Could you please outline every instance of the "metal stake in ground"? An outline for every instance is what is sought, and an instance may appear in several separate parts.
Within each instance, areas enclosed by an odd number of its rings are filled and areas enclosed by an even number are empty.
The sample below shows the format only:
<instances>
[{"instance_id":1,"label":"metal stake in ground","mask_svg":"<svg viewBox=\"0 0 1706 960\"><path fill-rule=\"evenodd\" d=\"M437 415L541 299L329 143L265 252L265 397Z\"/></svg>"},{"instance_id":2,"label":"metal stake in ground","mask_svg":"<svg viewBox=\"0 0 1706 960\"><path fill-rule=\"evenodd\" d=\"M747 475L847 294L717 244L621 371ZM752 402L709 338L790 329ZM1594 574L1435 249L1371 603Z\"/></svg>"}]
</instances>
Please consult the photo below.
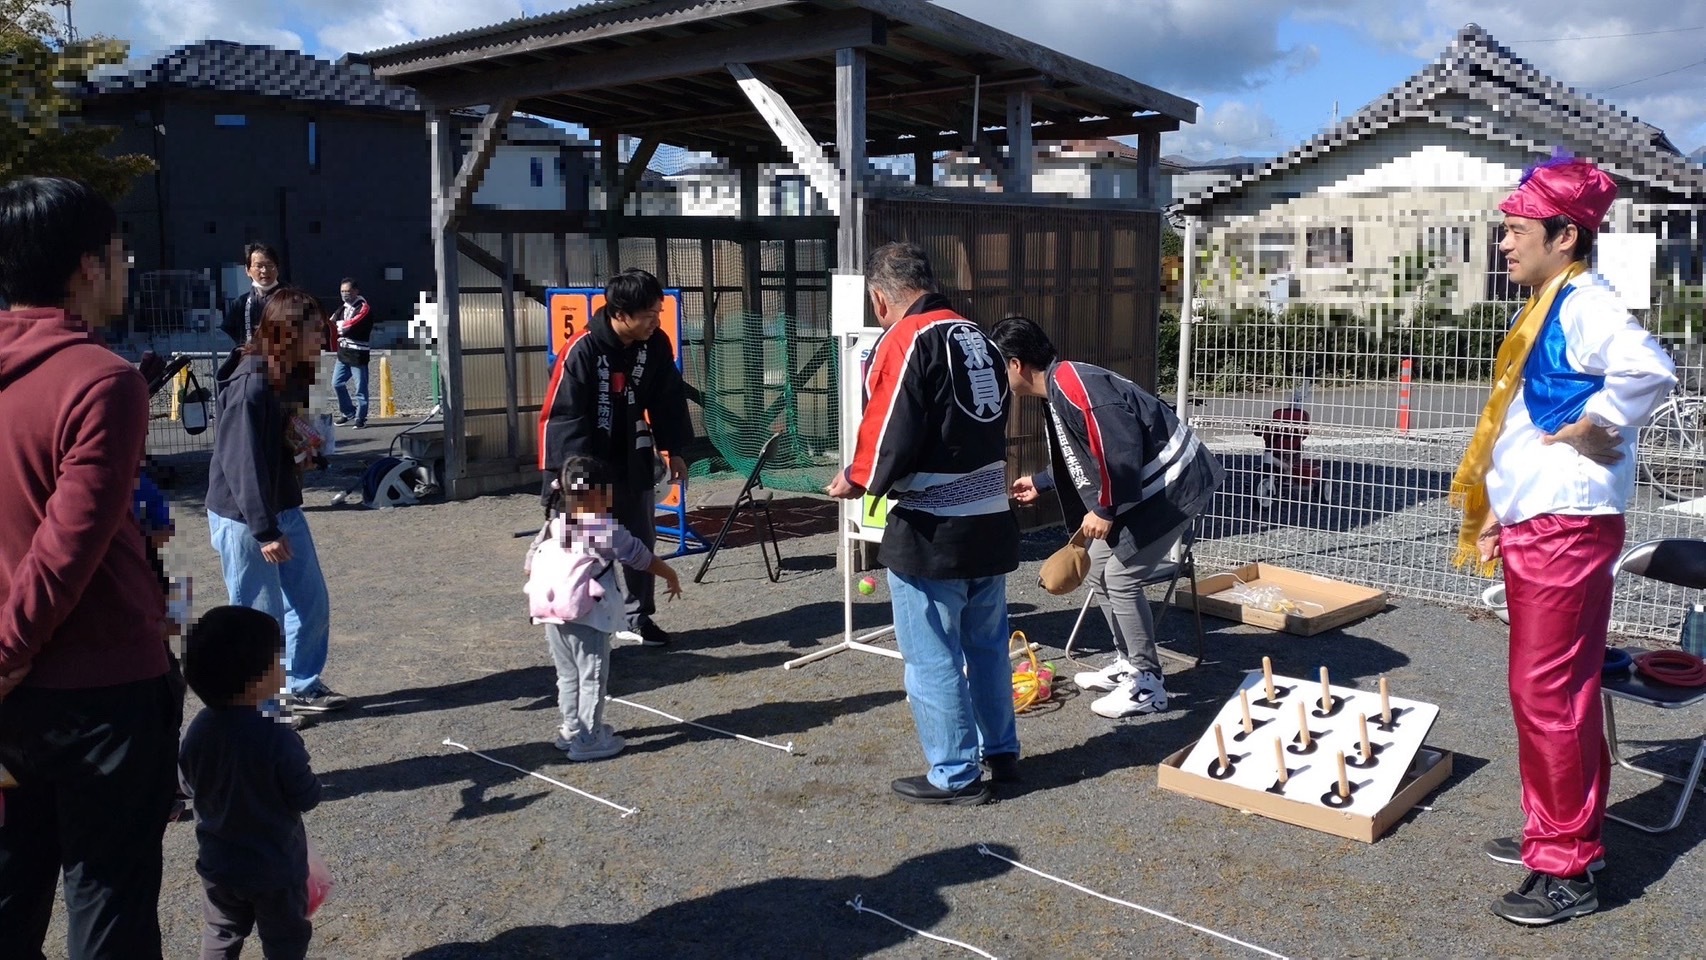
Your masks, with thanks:
<instances>
[{"instance_id":1,"label":"metal stake in ground","mask_svg":"<svg viewBox=\"0 0 1706 960\"><path fill-rule=\"evenodd\" d=\"M462 750L495 764L514 770L615 809L622 812L622 817L626 818L638 812L637 808L628 808L556 780L497 759L460 743L446 739L442 743Z\"/></svg>"},{"instance_id":2,"label":"metal stake in ground","mask_svg":"<svg viewBox=\"0 0 1706 960\"><path fill-rule=\"evenodd\" d=\"M657 709L619 698L607 697L609 701L621 704L655 714L676 722L706 730L722 735L784 752L791 755L795 753L794 744L790 741L784 745L770 742L731 732L672 715Z\"/></svg>"}]
</instances>

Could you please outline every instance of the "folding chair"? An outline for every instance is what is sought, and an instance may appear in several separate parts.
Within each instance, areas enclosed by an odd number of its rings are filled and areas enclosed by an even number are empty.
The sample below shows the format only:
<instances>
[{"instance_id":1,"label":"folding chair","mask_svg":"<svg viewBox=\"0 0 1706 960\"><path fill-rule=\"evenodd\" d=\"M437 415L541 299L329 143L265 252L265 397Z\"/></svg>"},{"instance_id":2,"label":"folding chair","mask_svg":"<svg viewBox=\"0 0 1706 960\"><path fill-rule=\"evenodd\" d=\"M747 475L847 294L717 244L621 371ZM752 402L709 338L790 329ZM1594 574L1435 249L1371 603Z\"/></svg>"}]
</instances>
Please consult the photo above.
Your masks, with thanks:
<instances>
[{"instance_id":1,"label":"folding chair","mask_svg":"<svg viewBox=\"0 0 1706 960\"><path fill-rule=\"evenodd\" d=\"M770 509L774 494L763 486L761 474L784 434L776 432L763 445L755 462L694 579L699 584L720 550L737 517L743 509L750 510L762 509L769 538L768 550L762 533L758 540L769 580L774 583L780 580L782 559ZM769 551L775 552L775 563L773 568Z\"/></svg>"},{"instance_id":2,"label":"folding chair","mask_svg":"<svg viewBox=\"0 0 1706 960\"><path fill-rule=\"evenodd\" d=\"M1194 557L1194 524L1187 528L1169 559L1158 565L1152 573L1141 582L1144 587L1161 583L1169 584L1162 601L1161 616L1154 618L1158 637L1161 620L1169 610L1179 607L1175 602L1178 581L1189 578L1194 596L1197 591L1197 575ZM1160 655L1176 661L1188 667L1194 667L1202 660L1204 653L1204 636L1200 613L1193 603L1192 610L1195 626L1194 656L1189 657L1163 646L1157 648ZM1064 655L1070 659L1074 642L1091 607L1095 603L1096 591L1086 588L1086 597L1065 647Z\"/></svg>"},{"instance_id":3,"label":"folding chair","mask_svg":"<svg viewBox=\"0 0 1706 960\"><path fill-rule=\"evenodd\" d=\"M1699 741L1688 773L1681 777L1637 765L1621 754L1614 711L1614 701L1619 699L1663 709L1682 709L1706 702L1706 687L1690 688L1651 683L1631 669L1626 676L1605 679L1602 684L1607 742L1611 757L1623 768L1642 775L1681 785L1682 790L1669 821L1659 826L1640 823L1608 813L1610 819L1648 833L1668 832L1679 825L1700 782L1703 766L1706 762L1706 735ZM1656 539L1641 543L1627 550L1617 563L1615 571L1695 590L1706 588L1706 539Z\"/></svg>"}]
</instances>

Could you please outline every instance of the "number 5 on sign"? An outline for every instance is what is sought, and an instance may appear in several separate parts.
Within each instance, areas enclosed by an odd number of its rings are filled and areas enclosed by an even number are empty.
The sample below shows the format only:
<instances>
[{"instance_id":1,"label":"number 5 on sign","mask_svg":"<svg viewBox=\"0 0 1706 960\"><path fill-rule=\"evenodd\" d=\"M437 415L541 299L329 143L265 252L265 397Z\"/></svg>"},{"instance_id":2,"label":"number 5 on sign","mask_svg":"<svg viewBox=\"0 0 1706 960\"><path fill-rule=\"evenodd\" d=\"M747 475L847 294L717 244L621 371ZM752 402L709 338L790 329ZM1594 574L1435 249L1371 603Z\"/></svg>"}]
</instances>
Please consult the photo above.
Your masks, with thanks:
<instances>
[{"instance_id":1,"label":"number 5 on sign","mask_svg":"<svg viewBox=\"0 0 1706 960\"><path fill-rule=\"evenodd\" d=\"M867 493L862 497L861 526L870 529L885 529L888 510L888 499L884 497L877 497Z\"/></svg>"}]
</instances>

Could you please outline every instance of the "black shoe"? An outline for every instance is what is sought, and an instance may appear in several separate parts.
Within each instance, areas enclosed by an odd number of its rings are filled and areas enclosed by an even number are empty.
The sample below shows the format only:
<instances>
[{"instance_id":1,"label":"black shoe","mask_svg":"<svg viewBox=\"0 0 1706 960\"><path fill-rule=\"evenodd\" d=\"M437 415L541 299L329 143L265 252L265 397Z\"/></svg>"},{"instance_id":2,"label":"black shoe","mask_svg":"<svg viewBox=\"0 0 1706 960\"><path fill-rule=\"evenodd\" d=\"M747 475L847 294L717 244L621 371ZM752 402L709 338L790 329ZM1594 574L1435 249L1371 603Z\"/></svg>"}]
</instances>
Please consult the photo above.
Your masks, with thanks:
<instances>
[{"instance_id":1,"label":"black shoe","mask_svg":"<svg viewBox=\"0 0 1706 960\"><path fill-rule=\"evenodd\" d=\"M1521 886L1492 903L1491 910L1495 915L1515 923L1534 926L1547 925L1592 913L1598 908L1597 889L1589 873L1573 879L1560 878L1531 871Z\"/></svg>"},{"instance_id":2,"label":"black shoe","mask_svg":"<svg viewBox=\"0 0 1706 960\"><path fill-rule=\"evenodd\" d=\"M659 647L669 645L671 639L668 633L651 621L647 620L640 624L638 630L641 645Z\"/></svg>"},{"instance_id":3,"label":"black shoe","mask_svg":"<svg viewBox=\"0 0 1706 960\"><path fill-rule=\"evenodd\" d=\"M345 425L350 423L352 419L350 416L340 414L334 418L334 424L339 425Z\"/></svg>"},{"instance_id":4,"label":"black shoe","mask_svg":"<svg viewBox=\"0 0 1706 960\"><path fill-rule=\"evenodd\" d=\"M1492 860L1501 863L1521 866L1523 862L1521 856L1522 839L1515 837L1502 837L1489 840L1483 846L1484 853ZM1588 865L1587 870L1590 874L1598 872L1604 868L1606 862L1601 857Z\"/></svg>"},{"instance_id":5,"label":"black shoe","mask_svg":"<svg viewBox=\"0 0 1706 960\"><path fill-rule=\"evenodd\" d=\"M290 695L286 700L286 705L293 713L317 713L341 710L348 706L348 698L331 690L330 688L322 686L309 695Z\"/></svg>"},{"instance_id":6,"label":"black shoe","mask_svg":"<svg viewBox=\"0 0 1706 960\"><path fill-rule=\"evenodd\" d=\"M985 756L984 762L988 769L992 781L998 783L1012 783L1021 781L1018 763L1018 755L1014 753L1002 753Z\"/></svg>"},{"instance_id":7,"label":"black shoe","mask_svg":"<svg viewBox=\"0 0 1706 960\"><path fill-rule=\"evenodd\" d=\"M963 805L980 805L989 801L992 795L988 785L981 777L966 786L954 791L944 790L933 785L925 775L895 779L890 786L905 802L922 804Z\"/></svg>"},{"instance_id":8,"label":"black shoe","mask_svg":"<svg viewBox=\"0 0 1706 960\"><path fill-rule=\"evenodd\" d=\"M365 429L367 425L365 421L358 421L353 425L354 429Z\"/></svg>"}]
</instances>

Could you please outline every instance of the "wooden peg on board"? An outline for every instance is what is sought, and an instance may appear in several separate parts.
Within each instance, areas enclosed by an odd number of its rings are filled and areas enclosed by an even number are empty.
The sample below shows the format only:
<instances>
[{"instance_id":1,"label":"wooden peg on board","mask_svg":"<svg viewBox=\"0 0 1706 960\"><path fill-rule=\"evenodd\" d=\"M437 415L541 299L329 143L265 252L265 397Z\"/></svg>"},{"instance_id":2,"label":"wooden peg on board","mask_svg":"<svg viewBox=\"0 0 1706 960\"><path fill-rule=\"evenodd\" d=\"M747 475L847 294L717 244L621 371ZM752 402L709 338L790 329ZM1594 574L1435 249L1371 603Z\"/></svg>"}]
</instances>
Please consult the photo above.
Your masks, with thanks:
<instances>
[{"instance_id":1,"label":"wooden peg on board","mask_svg":"<svg viewBox=\"0 0 1706 960\"><path fill-rule=\"evenodd\" d=\"M1360 753L1361 761L1365 764L1369 762L1374 754L1368 731L1367 718L1365 714L1358 714L1358 720L1360 743Z\"/></svg>"},{"instance_id":2,"label":"wooden peg on board","mask_svg":"<svg viewBox=\"0 0 1706 960\"><path fill-rule=\"evenodd\" d=\"M1274 741L1274 746L1278 768L1278 781L1282 786L1286 784L1289 778L1283 746L1280 738L1276 737Z\"/></svg>"},{"instance_id":3,"label":"wooden peg on board","mask_svg":"<svg viewBox=\"0 0 1706 960\"><path fill-rule=\"evenodd\" d=\"M1389 694L1389 686L1387 677L1380 676L1378 686L1381 701L1382 721L1382 727L1390 727L1392 723L1392 717Z\"/></svg>"},{"instance_id":4,"label":"wooden peg on board","mask_svg":"<svg viewBox=\"0 0 1706 960\"><path fill-rule=\"evenodd\" d=\"M1220 726L1217 723L1214 727L1214 732L1220 766L1223 771L1230 767L1230 760L1226 750L1223 733Z\"/></svg>"},{"instance_id":5,"label":"wooden peg on board","mask_svg":"<svg viewBox=\"0 0 1706 960\"><path fill-rule=\"evenodd\" d=\"M1341 799L1349 799L1351 792L1348 777L1345 754L1340 750L1337 754L1338 792Z\"/></svg>"},{"instance_id":6,"label":"wooden peg on board","mask_svg":"<svg viewBox=\"0 0 1706 960\"><path fill-rule=\"evenodd\" d=\"M1253 733L1255 727L1251 713L1247 689L1240 689L1239 694L1243 730L1246 736Z\"/></svg>"},{"instance_id":7,"label":"wooden peg on board","mask_svg":"<svg viewBox=\"0 0 1706 960\"><path fill-rule=\"evenodd\" d=\"M1305 704L1300 700L1297 705L1300 725L1299 744L1302 749L1307 750L1311 743L1311 735L1308 726L1308 719Z\"/></svg>"},{"instance_id":8,"label":"wooden peg on board","mask_svg":"<svg viewBox=\"0 0 1706 960\"><path fill-rule=\"evenodd\" d=\"M1273 676L1272 657L1264 656L1262 660L1266 698L1269 704L1274 704L1277 698Z\"/></svg>"},{"instance_id":9,"label":"wooden peg on board","mask_svg":"<svg viewBox=\"0 0 1706 960\"><path fill-rule=\"evenodd\" d=\"M1321 690L1320 710L1324 714L1331 712L1333 707L1333 700L1330 688L1328 667L1322 666L1319 671Z\"/></svg>"}]
</instances>

